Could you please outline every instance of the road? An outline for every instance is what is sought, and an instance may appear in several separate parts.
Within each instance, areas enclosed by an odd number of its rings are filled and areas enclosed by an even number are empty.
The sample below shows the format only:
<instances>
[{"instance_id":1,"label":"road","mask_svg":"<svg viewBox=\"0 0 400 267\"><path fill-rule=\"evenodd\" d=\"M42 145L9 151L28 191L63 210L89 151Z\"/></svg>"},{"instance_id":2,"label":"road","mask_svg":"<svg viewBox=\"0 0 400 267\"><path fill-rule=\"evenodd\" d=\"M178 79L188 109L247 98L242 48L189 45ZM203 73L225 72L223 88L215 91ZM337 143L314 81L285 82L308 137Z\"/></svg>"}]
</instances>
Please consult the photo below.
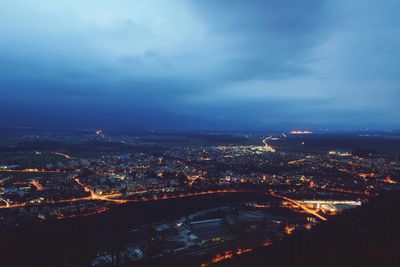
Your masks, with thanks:
<instances>
[{"instance_id":1,"label":"road","mask_svg":"<svg viewBox=\"0 0 400 267\"><path fill-rule=\"evenodd\" d=\"M117 204L134 203L156 201L160 200L177 199L198 196L218 194L233 193L254 193L257 191L245 190L230 189L222 190L213 190L200 192L188 193L182 193L178 195L166 195L159 197L158 196L146 197L135 199L120 199L121 194L119 193L103 195L100 195L96 193L83 184L78 179L77 183L81 185L85 190L90 193L90 196L77 198L66 199L54 201L50 200L46 200L39 203L32 203L28 202L22 203L11 204L8 206L0 206L0 209L25 207L30 206L50 205L57 204L68 203L80 201L103 201L112 202ZM136 192L131 192L127 194L129 195L139 194L145 191L140 191Z\"/></svg>"},{"instance_id":2,"label":"road","mask_svg":"<svg viewBox=\"0 0 400 267\"><path fill-rule=\"evenodd\" d=\"M68 203L80 201L103 201L112 202L116 204L134 203L154 201L160 200L177 199L196 196L211 195L215 194L236 193L261 193L275 197L283 199L297 206L307 213L314 216L323 221L327 221L327 219L314 210L310 209L298 201L285 196L278 195L274 193L262 192L251 190L228 189L222 190L212 190L200 192L186 193L182 193L178 195L165 195L161 197L156 196L148 197L144 197L136 199L120 199L121 194L119 193L100 195L95 192L85 185L76 177L75 182L81 186L85 191L90 193L90 196L78 198L74 198L55 201L45 201L38 203L32 203L28 202L24 203L10 204L7 206L0 206L0 209L11 208L16 208L28 206L48 205L55 204ZM131 192L130 194L138 193L142 193L143 191L139 192Z\"/></svg>"},{"instance_id":3,"label":"road","mask_svg":"<svg viewBox=\"0 0 400 267\"><path fill-rule=\"evenodd\" d=\"M271 140L272 138L272 136L268 136L270 137L265 137L267 138L263 139L262 143L263 142L265 146L265 150L269 152L276 152L276 149L269 145L268 146L267 140Z\"/></svg>"},{"instance_id":4,"label":"road","mask_svg":"<svg viewBox=\"0 0 400 267\"><path fill-rule=\"evenodd\" d=\"M52 154L65 157L67 159L77 159L67 154L60 152L52 152Z\"/></svg>"},{"instance_id":5,"label":"road","mask_svg":"<svg viewBox=\"0 0 400 267\"><path fill-rule=\"evenodd\" d=\"M0 202L1 201L6 203L6 207L10 207L10 206L9 202L2 198L0 198Z\"/></svg>"},{"instance_id":6,"label":"road","mask_svg":"<svg viewBox=\"0 0 400 267\"><path fill-rule=\"evenodd\" d=\"M317 212L311 209L310 209L298 201L285 196L281 196L274 193L272 193L272 195L285 200L297 206L303 210L303 211L320 219L324 221L328 221L326 220L328 219L322 216Z\"/></svg>"},{"instance_id":7,"label":"road","mask_svg":"<svg viewBox=\"0 0 400 267\"><path fill-rule=\"evenodd\" d=\"M28 203L9 204L6 206L0 206L0 209L9 208L15 208L27 206L44 205L49 204L66 203L80 201L103 201L112 202L118 204L132 203L154 201L159 200L176 199L195 196L210 195L214 194L235 193L254 193L257 191L251 190L230 189L218 190L212 190L200 192L186 193L182 193L178 195L165 195L161 197L156 196L150 197L145 197L137 199L121 199L121 194L117 193L101 195L97 193L89 187L81 182L78 178L73 180L87 192L91 194L87 197L76 198L54 201L44 201L40 203ZM288 197L279 195L275 193L264 192L264 194L280 198L289 202L295 205L300 208L305 212L318 218L324 221L327 221L327 219L315 211L302 204L301 201L295 200ZM142 193L147 191L140 191L138 192L129 192L130 195Z\"/></svg>"}]
</instances>

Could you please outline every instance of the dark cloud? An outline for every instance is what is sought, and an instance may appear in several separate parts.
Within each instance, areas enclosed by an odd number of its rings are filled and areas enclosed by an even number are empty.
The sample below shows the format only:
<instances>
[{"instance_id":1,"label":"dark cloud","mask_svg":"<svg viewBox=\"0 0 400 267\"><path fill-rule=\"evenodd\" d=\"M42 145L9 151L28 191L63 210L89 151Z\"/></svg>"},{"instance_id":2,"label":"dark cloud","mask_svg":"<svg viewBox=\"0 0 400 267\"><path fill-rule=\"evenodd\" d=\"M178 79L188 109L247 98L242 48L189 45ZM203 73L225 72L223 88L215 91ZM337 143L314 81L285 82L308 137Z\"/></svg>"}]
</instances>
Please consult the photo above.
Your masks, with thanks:
<instances>
[{"instance_id":1,"label":"dark cloud","mask_svg":"<svg viewBox=\"0 0 400 267\"><path fill-rule=\"evenodd\" d=\"M330 22L330 12L325 1L308 0L297 3L290 1L276 1L214 1L204 4L200 1L196 2L207 20L212 22L213 30L218 34L233 39L230 49L231 56L225 61L227 73L223 78L241 79L260 78L283 78L294 75L303 74L308 71L304 63L311 60L310 53L314 46L325 39L328 33L327 28Z\"/></svg>"},{"instance_id":2,"label":"dark cloud","mask_svg":"<svg viewBox=\"0 0 400 267\"><path fill-rule=\"evenodd\" d=\"M400 20L396 13L400 6L399 2L394 0L372 1L350 0L345 2L317 0L292 1L288 0L267 0L245 1L235 0L193 1L173 0L167 2L154 0L132 2L127 0L82 2L40 0L36 1L13 0L0 3L0 33L2 37L0 44L0 112L7 115L2 117L2 124L75 125L124 127L157 127L198 128L210 126L260 128L281 122L321 124L326 123L349 124L353 123L399 125L400 112L398 107L400 76Z\"/></svg>"}]
</instances>

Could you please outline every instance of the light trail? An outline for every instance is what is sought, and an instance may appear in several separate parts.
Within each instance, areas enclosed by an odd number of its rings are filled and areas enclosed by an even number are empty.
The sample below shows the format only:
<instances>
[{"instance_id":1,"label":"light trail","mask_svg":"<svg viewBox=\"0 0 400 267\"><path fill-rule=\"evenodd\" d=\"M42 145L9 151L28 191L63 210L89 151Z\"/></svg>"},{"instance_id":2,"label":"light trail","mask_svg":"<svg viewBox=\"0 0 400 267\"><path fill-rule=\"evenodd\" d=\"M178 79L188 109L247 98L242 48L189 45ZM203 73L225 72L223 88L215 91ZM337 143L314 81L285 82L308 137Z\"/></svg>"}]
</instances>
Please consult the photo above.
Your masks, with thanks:
<instances>
[{"instance_id":1,"label":"light trail","mask_svg":"<svg viewBox=\"0 0 400 267\"><path fill-rule=\"evenodd\" d=\"M394 181L391 177L386 177L384 180L385 183L391 184L395 184L398 182Z\"/></svg>"},{"instance_id":2,"label":"light trail","mask_svg":"<svg viewBox=\"0 0 400 267\"><path fill-rule=\"evenodd\" d=\"M123 199L113 198L121 196L120 193L104 195L99 195L79 181L79 179L74 179L78 184L83 187L85 191L90 193L91 195L86 197L67 199L55 201L46 201L39 203L22 203L12 204L8 207L0 206L0 209L9 208L16 208L28 206L33 206L55 204L69 203L73 202L82 201L103 201L112 202L117 204L134 203L156 201L160 200L177 199L198 196L218 194L235 193L257 193L274 196L288 201L303 209L306 212L315 216L322 220L326 221L327 219L316 212L310 209L299 203L295 200L282 196L272 193L261 192L252 190L229 189L219 190L212 190L199 192L187 193L182 193L178 195L166 195L159 197L158 196L146 197L138 199Z\"/></svg>"},{"instance_id":3,"label":"light trail","mask_svg":"<svg viewBox=\"0 0 400 267\"><path fill-rule=\"evenodd\" d=\"M324 217L317 212L309 208L300 201L289 198L289 197L278 195L275 193L262 192L253 190L229 189L215 190L204 191L200 192L186 193L182 193L178 195L168 195L158 196L154 195L150 197L146 197L135 199L124 199L116 198L122 195L118 193L104 195L100 195L95 192L85 185L78 179L76 177L75 182L82 187L85 191L90 193L90 196L78 198L67 199L55 201L46 201L39 203L22 203L12 204L8 206L0 206L0 209L11 208L16 208L28 206L33 206L53 204L69 203L73 202L82 201L104 201L111 202L116 204L135 203L157 201L162 200L177 199L198 196L218 194L235 193L256 193L273 196L274 197L280 198L289 202L300 208L305 212L318 218L323 221L327 221L327 218ZM148 191L138 191L129 193L131 195L135 194L139 194Z\"/></svg>"},{"instance_id":4,"label":"light trail","mask_svg":"<svg viewBox=\"0 0 400 267\"><path fill-rule=\"evenodd\" d=\"M32 185L39 191L42 191L44 188L43 187L38 180L33 180L29 183Z\"/></svg>"},{"instance_id":5,"label":"light trail","mask_svg":"<svg viewBox=\"0 0 400 267\"><path fill-rule=\"evenodd\" d=\"M2 198L0 198L0 201L4 201L2 202L6 203L6 207L10 207L10 203L6 200Z\"/></svg>"},{"instance_id":6,"label":"light trail","mask_svg":"<svg viewBox=\"0 0 400 267\"><path fill-rule=\"evenodd\" d=\"M99 200L113 202L120 204L126 203L127 202L126 200L118 199L114 199L114 197L118 197L122 195L119 193L118 193L103 195L98 194L93 190L84 184L77 178L73 180L85 190L85 191L90 193L91 195L91 199L94 200Z\"/></svg>"},{"instance_id":7,"label":"light trail","mask_svg":"<svg viewBox=\"0 0 400 267\"><path fill-rule=\"evenodd\" d=\"M77 178L75 178L74 181L80 186L85 190L83 191L90 192L91 192L89 188L85 185Z\"/></svg>"},{"instance_id":8,"label":"light trail","mask_svg":"<svg viewBox=\"0 0 400 267\"><path fill-rule=\"evenodd\" d=\"M174 195L169 196L165 195L161 197L155 196L145 198L135 199L122 199L114 198L122 195L119 193L104 195L100 195L95 193L83 184L78 179L77 183L85 188L90 191L84 190L92 195L85 197L75 198L59 200L55 201L51 200L44 201L39 203L34 203L26 202L22 203L10 204L8 207L4 206L0 206L0 209L11 208L9 209L31 206L50 205L68 203L76 202L81 201L105 201L112 202L118 204L146 202L162 200L175 199L197 196L217 194L232 193L253 193L257 192L253 190L240 190L232 189L208 191L199 192ZM142 193L142 191L128 193L131 194ZM262 193L261 191L256 193ZM263 194L268 194L267 192Z\"/></svg>"},{"instance_id":9,"label":"light trail","mask_svg":"<svg viewBox=\"0 0 400 267\"><path fill-rule=\"evenodd\" d=\"M130 202L145 202L159 200L176 199L189 197L207 195L219 194L230 193L240 193L253 192L255 191L243 190L227 189L225 190L220 190L208 191L189 193L185 193L187 194L182 193L178 195L170 195L172 196L165 195L161 197L153 196L153 197L138 199L130 199L125 201Z\"/></svg>"},{"instance_id":10,"label":"light trail","mask_svg":"<svg viewBox=\"0 0 400 267\"><path fill-rule=\"evenodd\" d=\"M264 138L262 142L265 144L265 150L269 152L276 152L276 149L269 145L268 146L267 140L271 140L272 138L272 136L268 136L270 137L266 137L265 140Z\"/></svg>"},{"instance_id":11,"label":"light trail","mask_svg":"<svg viewBox=\"0 0 400 267\"><path fill-rule=\"evenodd\" d=\"M306 204L323 204L342 205L346 205L361 206L362 204L362 202L361 201L347 200L298 200L298 202Z\"/></svg>"},{"instance_id":12,"label":"light trail","mask_svg":"<svg viewBox=\"0 0 400 267\"><path fill-rule=\"evenodd\" d=\"M297 206L302 209L303 209L303 211L309 214L313 215L318 218L324 221L328 221L326 220L328 219L322 216L317 212L313 210L310 209L298 201L295 200L288 197L278 195L274 193L271 193L271 195L278 197L287 201Z\"/></svg>"},{"instance_id":13,"label":"light trail","mask_svg":"<svg viewBox=\"0 0 400 267\"><path fill-rule=\"evenodd\" d=\"M304 162L306 159L299 159L297 160L289 161L288 164L290 164L290 165Z\"/></svg>"},{"instance_id":14,"label":"light trail","mask_svg":"<svg viewBox=\"0 0 400 267\"><path fill-rule=\"evenodd\" d=\"M289 132L291 133L289 134L298 135L303 135L312 134L312 132L307 130L302 131L300 130L294 130Z\"/></svg>"},{"instance_id":15,"label":"light trail","mask_svg":"<svg viewBox=\"0 0 400 267\"><path fill-rule=\"evenodd\" d=\"M76 159L76 158L64 153L60 152L52 152L52 154L64 157L67 159Z\"/></svg>"}]
</instances>

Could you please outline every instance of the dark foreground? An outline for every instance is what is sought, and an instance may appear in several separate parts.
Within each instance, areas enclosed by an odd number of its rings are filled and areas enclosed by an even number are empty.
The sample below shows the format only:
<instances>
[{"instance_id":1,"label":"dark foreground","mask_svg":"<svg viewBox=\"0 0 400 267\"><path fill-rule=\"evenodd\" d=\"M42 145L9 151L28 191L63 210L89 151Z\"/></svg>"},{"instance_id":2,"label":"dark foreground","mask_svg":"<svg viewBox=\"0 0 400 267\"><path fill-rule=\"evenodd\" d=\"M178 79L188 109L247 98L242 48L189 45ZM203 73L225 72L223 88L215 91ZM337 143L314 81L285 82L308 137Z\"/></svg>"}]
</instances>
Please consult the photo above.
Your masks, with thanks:
<instances>
[{"instance_id":1,"label":"dark foreground","mask_svg":"<svg viewBox=\"0 0 400 267\"><path fill-rule=\"evenodd\" d=\"M400 202L400 192L391 192L382 195L377 199L373 199L366 205L356 209L347 211L341 215L332 218L327 222L319 225L309 231L299 232L267 248L261 248L252 252L218 264L208 266L265 266L280 267L341 266L400 266L400 214L397 209ZM52 266L91 266L90 260L95 252L90 249L95 245L90 243L91 237L105 231L113 231L115 239L107 242L109 249L118 251L120 242L124 235L124 231L134 223L144 223L141 216L134 216L134 221L129 220L126 212L131 211L138 215L149 209L146 205L127 209L119 209L105 217L92 217L75 220L24 226L17 229L2 229L0 247L1 266L9 267L18 266ZM201 262L196 262L192 260L176 262L172 259L152 259L140 263L117 265L122 267L141 266L200 266ZM227 198L215 199L204 198L199 201L188 201L181 203L181 209L177 213L190 210L198 206L209 205L213 202L226 202ZM171 216L172 207L178 204L174 201L161 205L151 206L151 213L155 217L166 217Z\"/></svg>"},{"instance_id":2,"label":"dark foreground","mask_svg":"<svg viewBox=\"0 0 400 267\"><path fill-rule=\"evenodd\" d=\"M340 216L334 217L328 222L315 227L312 231L299 233L266 249L261 249L234 259L230 261L226 261L215 266L258 266L281 267L327 267L360 266L364 267L387 266L400 266L400 215L399 211L400 197L400 192L384 194L378 199L371 200L367 205L344 213Z\"/></svg>"}]
</instances>

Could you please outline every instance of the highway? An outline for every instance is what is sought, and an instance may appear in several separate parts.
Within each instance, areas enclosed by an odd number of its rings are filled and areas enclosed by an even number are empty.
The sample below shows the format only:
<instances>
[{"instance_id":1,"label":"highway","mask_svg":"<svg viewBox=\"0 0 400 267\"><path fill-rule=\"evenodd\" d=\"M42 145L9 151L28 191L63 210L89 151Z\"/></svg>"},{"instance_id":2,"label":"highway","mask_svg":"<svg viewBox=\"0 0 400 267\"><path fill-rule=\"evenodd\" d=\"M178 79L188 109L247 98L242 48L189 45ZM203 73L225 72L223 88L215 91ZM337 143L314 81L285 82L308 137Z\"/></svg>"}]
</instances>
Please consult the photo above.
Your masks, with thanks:
<instances>
[{"instance_id":1,"label":"highway","mask_svg":"<svg viewBox=\"0 0 400 267\"><path fill-rule=\"evenodd\" d=\"M144 197L136 199L121 199L121 193L115 193L102 195L97 193L88 186L84 184L77 178L73 180L87 192L90 193L90 196L86 197L68 199L56 201L44 201L40 203L25 203L9 204L8 201L6 206L0 206L0 209L11 208L15 208L29 206L52 204L76 202L79 201L104 201L111 202L118 204L132 203L154 201L159 200L176 199L188 197L207 195L217 194L232 193L262 193L257 191L251 190L230 189L218 190L212 190L200 192L186 193L182 193L178 195L165 195L161 197L157 196L148 197ZM314 216L323 221L327 221L327 218L321 215L317 212L311 209L306 206L307 202L300 200L291 199L291 198L273 193L264 192L264 194L280 198L289 202L302 209L304 212ZM31 183L36 186L38 190L42 190L44 188L35 180ZM144 191L138 191L128 193L128 195L140 194L148 191L142 190ZM348 203L347 201L342 203ZM353 202L350 203L354 204Z\"/></svg>"},{"instance_id":2,"label":"highway","mask_svg":"<svg viewBox=\"0 0 400 267\"><path fill-rule=\"evenodd\" d=\"M200 192L188 193L182 193L178 195L165 195L160 197L156 196L148 197L144 197L137 199L124 199L116 198L122 195L119 193L103 195L99 195L80 182L79 179L74 180L81 186L85 189L85 191L90 193L90 196L77 198L66 199L54 201L51 200L43 201L39 203L32 203L28 202L12 204L8 206L0 206L0 209L13 208L17 208L30 206L51 205L58 204L75 202L80 201L103 201L112 202L117 204L134 203L154 201L161 200L176 199L197 196L218 194L233 193L254 193L257 191L245 190L230 189L220 190L212 190ZM129 195L139 194L145 191L139 191L137 192L131 192L127 194Z\"/></svg>"},{"instance_id":3,"label":"highway","mask_svg":"<svg viewBox=\"0 0 400 267\"><path fill-rule=\"evenodd\" d=\"M0 202L1 201L6 203L6 207L10 207L10 206L9 202L2 198L0 198Z\"/></svg>"},{"instance_id":4,"label":"highway","mask_svg":"<svg viewBox=\"0 0 400 267\"><path fill-rule=\"evenodd\" d=\"M267 140L271 140L272 138L272 136L268 136L270 137L265 137L267 138L263 139L262 143L263 142L265 146L265 150L269 152L276 152L276 149L269 145L268 146Z\"/></svg>"},{"instance_id":5,"label":"highway","mask_svg":"<svg viewBox=\"0 0 400 267\"><path fill-rule=\"evenodd\" d=\"M297 206L303 210L303 211L320 219L324 221L328 221L326 220L328 219L322 216L317 212L311 209L310 209L304 205L300 202L298 201L285 196L281 196L274 193L271 193L271 195L272 195L285 200Z\"/></svg>"},{"instance_id":6,"label":"highway","mask_svg":"<svg viewBox=\"0 0 400 267\"><path fill-rule=\"evenodd\" d=\"M76 158L64 153L60 152L52 152L52 154L64 157L67 159L76 159Z\"/></svg>"},{"instance_id":7,"label":"highway","mask_svg":"<svg viewBox=\"0 0 400 267\"><path fill-rule=\"evenodd\" d=\"M38 180L33 180L29 183L32 185L39 191L43 190L44 189L43 187Z\"/></svg>"},{"instance_id":8,"label":"highway","mask_svg":"<svg viewBox=\"0 0 400 267\"><path fill-rule=\"evenodd\" d=\"M290 161L288 163L289 165L301 163L305 161L307 159L303 158L305 159L301 159Z\"/></svg>"},{"instance_id":9,"label":"highway","mask_svg":"<svg viewBox=\"0 0 400 267\"><path fill-rule=\"evenodd\" d=\"M108 194L102 195L97 193L89 187L81 182L78 178L73 180L87 192L91 195L87 197L67 199L56 201L44 201L40 203L27 203L9 204L5 206L0 206L0 209L9 208L15 208L27 206L38 205L52 204L73 202L80 201L103 201L112 202L118 204L122 204L134 202L143 202L150 201L171 199L175 199L194 196L198 196L212 194L235 193L256 192L253 190L248 190L230 189L209 191L189 193L184 193L177 195L165 195L161 197L156 196L150 197L145 197L138 199L121 199L121 194L119 193ZM263 193L269 195L283 199L291 203L300 208L305 212L316 217L321 220L326 221L328 219L324 217L317 212L307 207L303 201L299 200L295 200L285 196L281 196L274 193L268 193ZM34 180L31 183L39 190L43 189L42 185L38 181ZM140 194L148 191L139 191L137 192L131 192L127 194L129 195Z\"/></svg>"},{"instance_id":10,"label":"highway","mask_svg":"<svg viewBox=\"0 0 400 267\"><path fill-rule=\"evenodd\" d=\"M44 201L40 203L29 203L31 202L13 204L9 204L6 206L0 206L0 209L12 208L16 208L28 206L48 205L55 204L68 203L80 201L104 201L111 202L117 204L134 203L154 201L160 200L177 199L189 197L208 195L218 194L233 193L260 193L271 196L280 198L289 202L300 208L305 212L309 214L314 216L323 221L327 221L327 218L324 217L317 212L307 207L300 202L302 201L295 200L285 196L278 195L274 193L262 192L251 190L230 189L218 190L212 190L200 192L186 193L182 193L178 195L164 195L160 197L159 196L145 197L134 199L120 199L121 194L119 193L110 194L102 195L98 194L91 189L87 186L82 183L77 177L75 180L75 182L82 187L85 191L90 193L90 196L78 198L74 198L55 201ZM145 191L140 191L138 192L129 192L130 195L142 193Z\"/></svg>"}]
</instances>

